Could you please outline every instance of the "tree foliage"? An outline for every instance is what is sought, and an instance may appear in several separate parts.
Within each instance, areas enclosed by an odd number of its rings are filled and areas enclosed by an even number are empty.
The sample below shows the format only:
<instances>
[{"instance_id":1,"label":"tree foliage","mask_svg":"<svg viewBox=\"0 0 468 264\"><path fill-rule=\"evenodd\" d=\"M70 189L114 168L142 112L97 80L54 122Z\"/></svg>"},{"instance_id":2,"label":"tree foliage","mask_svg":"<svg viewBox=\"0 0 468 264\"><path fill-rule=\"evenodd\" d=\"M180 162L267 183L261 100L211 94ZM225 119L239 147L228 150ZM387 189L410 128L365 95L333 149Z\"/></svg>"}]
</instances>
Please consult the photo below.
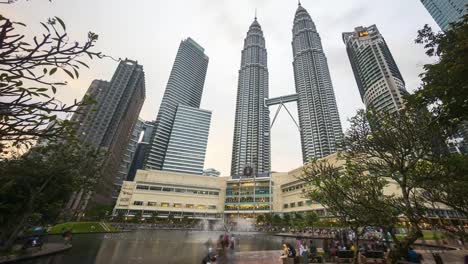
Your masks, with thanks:
<instances>
[{"instance_id":1,"label":"tree foliage","mask_svg":"<svg viewBox=\"0 0 468 264\"><path fill-rule=\"evenodd\" d=\"M318 200L341 221L352 227L379 226L389 231L401 220L408 222L409 233L405 238L399 238L392 232L396 247L393 257L397 259L407 252L408 247L423 235L420 226L425 217L429 205L423 183L446 175L441 168L448 153L445 141L446 136L444 130L433 121L431 112L416 110L409 107L396 113L379 113L359 111L350 121L351 127L346 133L343 141L342 150L339 154L337 163L332 163L327 160L313 161L304 168L303 180L311 184L311 188L308 192L311 199Z\"/></svg>"},{"instance_id":2,"label":"tree foliage","mask_svg":"<svg viewBox=\"0 0 468 264\"><path fill-rule=\"evenodd\" d=\"M454 127L462 121L468 121L468 23L468 15L465 15L461 21L452 24L451 29L445 32L436 33L427 25L422 29L418 31L418 36L415 42L424 45L427 55L438 59L436 63L424 65L424 73L421 74L422 80L422 87L412 95L408 97L409 102L418 107L430 108L434 115L441 124L448 127Z\"/></svg>"},{"instance_id":3,"label":"tree foliage","mask_svg":"<svg viewBox=\"0 0 468 264\"><path fill-rule=\"evenodd\" d=\"M73 131L70 121L57 119L57 115L61 113L71 113L75 111L77 106L90 103L92 99L86 98L80 102L76 101L69 105L64 104L55 97L57 89L66 85L68 81L58 81L56 75L65 75L69 78L78 78L80 69L89 66L84 62L87 57L91 59L105 57L101 53L92 51L99 35L89 32L86 40L82 43L71 40L66 31L66 25L59 17L49 18L45 23L41 22L43 34L29 38L22 33L27 26L23 23L14 21L0 15L0 95L1 99L0 104L0 155L9 154L10 147L30 146L38 139L47 139L51 141L69 136Z\"/></svg>"},{"instance_id":4,"label":"tree foliage","mask_svg":"<svg viewBox=\"0 0 468 264\"><path fill-rule=\"evenodd\" d=\"M1 239L6 242L6 247L10 246L22 230L29 225L39 225L54 222L72 192L80 188L90 188L94 185L99 174L99 165L101 161L101 154L93 148L75 143L53 144L35 147L24 155L17 157L0 161L0 219Z\"/></svg>"}]
</instances>

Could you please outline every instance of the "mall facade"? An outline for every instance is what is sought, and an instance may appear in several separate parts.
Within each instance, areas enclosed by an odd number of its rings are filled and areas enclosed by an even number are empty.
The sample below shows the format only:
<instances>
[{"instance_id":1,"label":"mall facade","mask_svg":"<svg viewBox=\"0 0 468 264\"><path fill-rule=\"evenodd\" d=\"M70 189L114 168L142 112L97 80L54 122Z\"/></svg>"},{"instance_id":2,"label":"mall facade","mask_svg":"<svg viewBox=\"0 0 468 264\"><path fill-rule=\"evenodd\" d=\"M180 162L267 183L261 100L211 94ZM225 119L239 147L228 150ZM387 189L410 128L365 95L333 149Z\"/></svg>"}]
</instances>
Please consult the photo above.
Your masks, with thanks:
<instances>
[{"instance_id":1,"label":"mall facade","mask_svg":"<svg viewBox=\"0 0 468 264\"><path fill-rule=\"evenodd\" d=\"M244 178L218 177L210 177L197 175L155 170L138 170L134 181L124 181L113 212L114 215L121 214L131 217L141 212L143 217L147 218L152 217L154 213L163 218L172 215L176 218L188 217L196 219L223 220L227 222L236 222L240 219L255 219L256 215L271 213L277 214L302 213L309 211L315 211L321 218L330 216L324 206L317 202L309 199L303 194L307 187L304 182L299 179L303 168L301 167L288 172L273 172L271 177ZM459 219L464 217L457 212L444 207L430 210L429 218ZM390 183L385 190L385 194L392 194L397 192L397 185ZM331 163L339 165L335 154L325 158Z\"/></svg>"}]
</instances>

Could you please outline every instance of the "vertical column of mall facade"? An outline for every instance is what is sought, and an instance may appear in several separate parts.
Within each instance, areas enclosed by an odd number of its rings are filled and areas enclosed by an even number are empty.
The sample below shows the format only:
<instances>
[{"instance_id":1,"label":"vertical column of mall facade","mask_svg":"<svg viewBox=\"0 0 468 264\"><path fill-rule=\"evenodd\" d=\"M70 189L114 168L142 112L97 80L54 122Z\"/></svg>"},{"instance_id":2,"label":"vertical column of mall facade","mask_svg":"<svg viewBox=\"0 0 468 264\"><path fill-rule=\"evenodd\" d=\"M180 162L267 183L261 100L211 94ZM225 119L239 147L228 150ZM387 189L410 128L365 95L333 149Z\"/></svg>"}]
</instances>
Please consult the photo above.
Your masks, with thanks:
<instances>
[{"instance_id":1,"label":"vertical column of mall facade","mask_svg":"<svg viewBox=\"0 0 468 264\"><path fill-rule=\"evenodd\" d=\"M231 174L233 178L237 178L243 174L244 168L248 166L252 168L255 176L260 177L269 175L270 167L270 136L269 111L264 102L265 98L268 98L268 83L267 52L265 46L265 40L260 26L256 18L248 30L244 43L244 48L242 51L241 66L239 73L235 120L231 170Z\"/></svg>"},{"instance_id":2,"label":"vertical column of mall facade","mask_svg":"<svg viewBox=\"0 0 468 264\"><path fill-rule=\"evenodd\" d=\"M380 111L395 112L403 107L403 95L407 94L404 81L392 55L384 39L375 25L368 27L357 27L354 32L347 32L342 34L343 38L362 100L368 110L370 108Z\"/></svg>"},{"instance_id":3,"label":"vertical column of mall facade","mask_svg":"<svg viewBox=\"0 0 468 264\"><path fill-rule=\"evenodd\" d=\"M199 108L203 90L209 59L204 53L204 49L192 39L189 38L181 42L166 88L157 117L150 145L150 149L146 155L144 165L145 169L151 169L162 170L177 108L178 104Z\"/></svg>"},{"instance_id":4,"label":"vertical column of mall facade","mask_svg":"<svg viewBox=\"0 0 468 264\"><path fill-rule=\"evenodd\" d=\"M467 0L421 0L422 3L442 30L446 31L450 28L450 23L458 21L462 18L463 15L468 13L466 6L468 2Z\"/></svg>"},{"instance_id":5,"label":"vertical column of mall facade","mask_svg":"<svg viewBox=\"0 0 468 264\"><path fill-rule=\"evenodd\" d=\"M321 40L314 23L306 10L299 4L294 20L292 46L294 59L293 63L296 91L298 95L298 110L303 159L304 163L311 158L320 158L336 152L338 143L342 137L342 130L331 80L326 57L322 48Z\"/></svg>"}]
</instances>

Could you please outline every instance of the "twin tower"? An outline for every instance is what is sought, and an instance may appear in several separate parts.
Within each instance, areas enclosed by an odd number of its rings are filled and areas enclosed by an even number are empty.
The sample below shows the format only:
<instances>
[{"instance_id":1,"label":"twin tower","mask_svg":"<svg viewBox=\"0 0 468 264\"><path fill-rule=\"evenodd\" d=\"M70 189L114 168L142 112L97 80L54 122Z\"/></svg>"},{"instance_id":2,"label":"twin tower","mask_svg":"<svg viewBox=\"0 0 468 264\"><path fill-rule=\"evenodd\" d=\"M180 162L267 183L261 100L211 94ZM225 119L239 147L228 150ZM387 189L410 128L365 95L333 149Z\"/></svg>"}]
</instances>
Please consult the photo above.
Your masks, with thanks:
<instances>
[{"instance_id":1,"label":"twin tower","mask_svg":"<svg viewBox=\"0 0 468 264\"><path fill-rule=\"evenodd\" d=\"M342 137L342 130L326 57L323 51L321 40L314 23L306 10L299 4L295 15L292 33L293 64L296 93L276 98L269 98L269 80L267 64L267 52L265 46L265 41L261 27L256 18L251 25L244 41L244 45L239 73L233 145L231 171L232 178L247 177L262 177L269 176L271 169L270 127L269 106L288 102L297 101L303 161L307 162L310 158L320 158L336 152L338 143Z\"/></svg>"}]
</instances>

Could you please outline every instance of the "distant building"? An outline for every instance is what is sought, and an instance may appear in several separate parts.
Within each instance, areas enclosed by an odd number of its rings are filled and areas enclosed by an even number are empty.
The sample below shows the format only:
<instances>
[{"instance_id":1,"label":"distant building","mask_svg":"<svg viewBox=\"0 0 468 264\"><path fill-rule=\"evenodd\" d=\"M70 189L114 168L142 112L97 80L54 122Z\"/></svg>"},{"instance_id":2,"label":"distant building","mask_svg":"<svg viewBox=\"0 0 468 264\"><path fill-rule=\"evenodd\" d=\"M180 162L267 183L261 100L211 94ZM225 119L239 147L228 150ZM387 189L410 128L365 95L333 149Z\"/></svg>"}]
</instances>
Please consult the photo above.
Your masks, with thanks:
<instances>
[{"instance_id":1,"label":"distant building","mask_svg":"<svg viewBox=\"0 0 468 264\"><path fill-rule=\"evenodd\" d=\"M447 31L450 27L450 23L455 22L459 20L468 12L466 5L468 4L468 0L421 0L421 2L425 7L439 26L443 31Z\"/></svg>"},{"instance_id":2,"label":"distant building","mask_svg":"<svg viewBox=\"0 0 468 264\"><path fill-rule=\"evenodd\" d=\"M134 160L137 148L144 125L144 120L138 119L132 132L130 140L122 160L120 167L119 173L116 177L114 183L116 188L114 190L112 197L115 200L119 194L121 185L123 181L127 180L133 160Z\"/></svg>"},{"instance_id":3,"label":"distant building","mask_svg":"<svg viewBox=\"0 0 468 264\"><path fill-rule=\"evenodd\" d=\"M217 170L213 168L209 168L204 170L203 171L203 176L209 176L216 177L220 176L221 173Z\"/></svg>"},{"instance_id":4,"label":"distant building","mask_svg":"<svg viewBox=\"0 0 468 264\"><path fill-rule=\"evenodd\" d=\"M178 105L182 105L199 109L209 60L202 47L190 38L188 38L181 42L175 60L165 91L155 123L154 129L151 138L150 149L146 154L143 166L147 169L162 170L165 163L167 153Z\"/></svg>"},{"instance_id":5,"label":"distant building","mask_svg":"<svg viewBox=\"0 0 468 264\"><path fill-rule=\"evenodd\" d=\"M85 95L94 99L96 103L78 108L78 111L73 116L71 120L77 122L77 135L80 140L104 151L106 155L102 167L101 176L95 190L91 193L87 193L82 190L73 194L67 208L73 211L82 212L88 205L88 203L97 204L112 204L112 193L118 188L121 181L119 170L123 160L145 98L145 81L143 67L135 61L125 60L120 62L110 82L98 80L93 81Z\"/></svg>"},{"instance_id":6,"label":"distant building","mask_svg":"<svg viewBox=\"0 0 468 264\"><path fill-rule=\"evenodd\" d=\"M358 27L352 32L346 32L342 34L343 39L354 74L362 100L367 109L371 108L377 111L395 112L403 107L403 97L407 92L405 87L405 83L396 63L383 37L378 30L375 24L368 27Z\"/></svg>"},{"instance_id":7,"label":"distant building","mask_svg":"<svg viewBox=\"0 0 468 264\"><path fill-rule=\"evenodd\" d=\"M231 167L231 173L232 177L237 178L242 176L247 177L255 177L268 176L271 164L270 135L270 122L268 106L265 105L265 101L269 96L267 57L267 52L265 46L265 41L261 27L256 18L255 18L248 30L241 56L241 63L239 71L233 141ZM250 171L247 176L245 172L246 168Z\"/></svg>"},{"instance_id":8,"label":"distant building","mask_svg":"<svg viewBox=\"0 0 468 264\"><path fill-rule=\"evenodd\" d=\"M138 143L129 171L127 175L127 181L133 181L137 170L143 169L144 165L144 160L150 148L150 142L154 127L154 121L145 121L142 126L142 140Z\"/></svg>"},{"instance_id":9,"label":"distant building","mask_svg":"<svg viewBox=\"0 0 468 264\"><path fill-rule=\"evenodd\" d=\"M299 4L295 14L292 32L293 66L296 92L298 97L297 102L302 150L303 162L308 162L310 158L321 158L337 152L339 143L342 138L342 129L334 92L327 61L322 45L320 36L312 19L306 9Z\"/></svg>"}]
</instances>

